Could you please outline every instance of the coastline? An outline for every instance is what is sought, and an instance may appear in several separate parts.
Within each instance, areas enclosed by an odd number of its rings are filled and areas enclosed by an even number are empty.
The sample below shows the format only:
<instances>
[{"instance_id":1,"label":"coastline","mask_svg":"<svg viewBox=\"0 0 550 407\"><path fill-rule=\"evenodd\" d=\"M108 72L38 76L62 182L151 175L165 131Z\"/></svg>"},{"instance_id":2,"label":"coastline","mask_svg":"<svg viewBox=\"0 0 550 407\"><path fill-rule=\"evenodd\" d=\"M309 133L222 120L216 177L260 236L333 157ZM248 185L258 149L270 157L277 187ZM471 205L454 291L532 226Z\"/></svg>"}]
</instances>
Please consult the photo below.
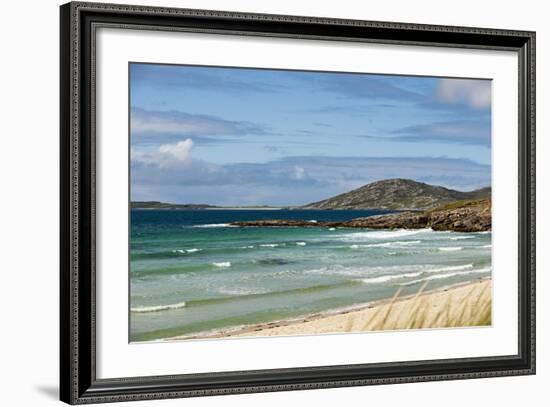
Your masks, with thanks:
<instances>
[{"instance_id":1,"label":"coastline","mask_svg":"<svg viewBox=\"0 0 550 407\"><path fill-rule=\"evenodd\" d=\"M309 335L372 331L479 326L491 325L489 316L489 323L480 323L475 318L480 309L489 306L488 312L490 316L492 281L490 277L487 277L425 291L421 289L418 293L405 296L397 296L375 301L282 320L235 327L213 331L209 331L160 339L157 341L167 341L230 338Z\"/></svg>"}]
</instances>

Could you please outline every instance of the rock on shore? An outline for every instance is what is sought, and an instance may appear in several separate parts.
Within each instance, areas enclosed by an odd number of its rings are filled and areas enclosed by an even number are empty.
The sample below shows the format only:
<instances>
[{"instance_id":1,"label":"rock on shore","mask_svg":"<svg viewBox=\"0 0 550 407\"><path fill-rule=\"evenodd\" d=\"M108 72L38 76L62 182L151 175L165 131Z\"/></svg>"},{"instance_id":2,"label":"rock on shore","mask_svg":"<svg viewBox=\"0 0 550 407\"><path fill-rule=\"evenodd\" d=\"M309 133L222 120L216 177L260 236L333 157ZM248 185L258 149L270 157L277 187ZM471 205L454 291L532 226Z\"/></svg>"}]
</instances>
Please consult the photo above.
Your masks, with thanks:
<instances>
[{"instance_id":1,"label":"rock on shore","mask_svg":"<svg viewBox=\"0 0 550 407\"><path fill-rule=\"evenodd\" d=\"M454 208L450 205L431 212L429 226L434 230L442 231L445 230L450 230L458 232L478 232L491 230L491 200L479 200L477 201L471 201Z\"/></svg>"},{"instance_id":2,"label":"rock on shore","mask_svg":"<svg viewBox=\"0 0 550 407\"><path fill-rule=\"evenodd\" d=\"M359 228L388 229L417 229L430 227L435 231L477 232L491 230L491 201L486 199L467 201L459 201L439 207L431 211L419 212L412 211L354 219L342 222L315 222L300 220L287 220L283 219L233 222L232 225L244 227L250 226L255 227L336 227Z\"/></svg>"}]
</instances>

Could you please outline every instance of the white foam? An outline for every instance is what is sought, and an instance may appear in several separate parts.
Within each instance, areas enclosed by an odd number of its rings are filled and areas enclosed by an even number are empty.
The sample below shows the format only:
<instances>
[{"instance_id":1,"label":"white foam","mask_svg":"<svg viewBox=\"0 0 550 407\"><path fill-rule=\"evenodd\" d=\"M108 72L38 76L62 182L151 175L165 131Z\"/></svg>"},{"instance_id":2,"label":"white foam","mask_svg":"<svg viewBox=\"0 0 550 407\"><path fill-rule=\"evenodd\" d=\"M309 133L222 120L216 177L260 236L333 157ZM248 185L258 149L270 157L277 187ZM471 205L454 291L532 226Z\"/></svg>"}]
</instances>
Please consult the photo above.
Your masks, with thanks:
<instances>
[{"instance_id":1,"label":"white foam","mask_svg":"<svg viewBox=\"0 0 550 407\"><path fill-rule=\"evenodd\" d=\"M431 268L424 268L418 265L419 271L399 274L386 275L364 279L360 279L361 282L369 284L386 282L397 279L410 278L417 277L425 273L436 273L450 271L459 271L471 269L473 268L473 264L465 264L467 265L450 266L438 267L430 269ZM409 284L406 283L402 285Z\"/></svg>"},{"instance_id":2,"label":"white foam","mask_svg":"<svg viewBox=\"0 0 550 407\"><path fill-rule=\"evenodd\" d=\"M367 244L363 246L366 247L388 247L403 246L407 246L416 244L420 244L421 242L420 240L416 240L414 241L400 241L381 243Z\"/></svg>"},{"instance_id":3,"label":"white foam","mask_svg":"<svg viewBox=\"0 0 550 407\"><path fill-rule=\"evenodd\" d=\"M481 246L481 248L492 248L492 244L487 245Z\"/></svg>"},{"instance_id":4,"label":"white foam","mask_svg":"<svg viewBox=\"0 0 550 407\"><path fill-rule=\"evenodd\" d=\"M411 285L426 281L439 279L443 279L455 276L471 274L476 273L486 273L491 271L490 267L487 268L477 269L476 270L462 271L451 273L441 274L437 274L433 275L423 278L404 283L399 285L406 286Z\"/></svg>"},{"instance_id":5,"label":"white foam","mask_svg":"<svg viewBox=\"0 0 550 407\"><path fill-rule=\"evenodd\" d=\"M183 254L189 253L193 253L198 252L203 250L201 249L196 248L193 248L189 249L184 249L186 250L180 249L174 250L171 252Z\"/></svg>"},{"instance_id":6,"label":"white foam","mask_svg":"<svg viewBox=\"0 0 550 407\"><path fill-rule=\"evenodd\" d=\"M463 247L441 247L437 249L440 251L459 251L463 250Z\"/></svg>"},{"instance_id":7,"label":"white foam","mask_svg":"<svg viewBox=\"0 0 550 407\"><path fill-rule=\"evenodd\" d=\"M390 281L396 279L410 278L419 276L423 273L421 270L420 272L408 273L393 275L388 275L376 277L361 279L359 280L362 282L367 284L380 283Z\"/></svg>"},{"instance_id":8,"label":"white foam","mask_svg":"<svg viewBox=\"0 0 550 407\"><path fill-rule=\"evenodd\" d=\"M212 265L216 267L231 267L231 262L213 262Z\"/></svg>"},{"instance_id":9,"label":"white foam","mask_svg":"<svg viewBox=\"0 0 550 407\"><path fill-rule=\"evenodd\" d=\"M182 308L186 306L186 302L181 302L179 303L163 305L151 306L135 307L130 309L130 311L136 313L140 313L157 312L167 310L178 309Z\"/></svg>"},{"instance_id":10,"label":"white foam","mask_svg":"<svg viewBox=\"0 0 550 407\"><path fill-rule=\"evenodd\" d=\"M455 237L451 237L450 240L458 240L471 239L475 237L473 236L457 236Z\"/></svg>"},{"instance_id":11,"label":"white foam","mask_svg":"<svg viewBox=\"0 0 550 407\"><path fill-rule=\"evenodd\" d=\"M426 233L433 232L431 228L427 228L425 229L416 229L412 230L408 229L401 229L389 231L379 231L357 232L344 235L342 238L345 241L356 241L387 239L385 240L420 234Z\"/></svg>"},{"instance_id":12,"label":"white foam","mask_svg":"<svg viewBox=\"0 0 550 407\"><path fill-rule=\"evenodd\" d=\"M327 230L332 231L336 230L336 228L332 227Z\"/></svg>"},{"instance_id":13,"label":"white foam","mask_svg":"<svg viewBox=\"0 0 550 407\"><path fill-rule=\"evenodd\" d=\"M415 244L419 244L422 242L419 240L416 240L412 241L397 241L393 242L375 243L359 245L357 244L351 245L350 248L355 249L361 248L376 247L381 247L396 248L413 245Z\"/></svg>"},{"instance_id":14,"label":"white foam","mask_svg":"<svg viewBox=\"0 0 550 407\"><path fill-rule=\"evenodd\" d=\"M306 242L296 242L296 245L301 246L306 246Z\"/></svg>"},{"instance_id":15,"label":"white foam","mask_svg":"<svg viewBox=\"0 0 550 407\"><path fill-rule=\"evenodd\" d=\"M217 290L220 294L224 294L232 296L243 296L247 295L264 294L268 292L269 291L257 289L235 288L218 288Z\"/></svg>"},{"instance_id":16,"label":"white foam","mask_svg":"<svg viewBox=\"0 0 550 407\"><path fill-rule=\"evenodd\" d=\"M280 246L280 244L261 244L258 246L263 247L269 247L271 248Z\"/></svg>"},{"instance_id":17,"label":"white foam","mask_svg":"<svg viewBox=\"0 0 550 407\"><path fill-rule=\"evenodd\" d=\"M451 271L456 271L473 269L473 264L467 264L465 265L451 266L447 266L439 268L428 270L428 272L432 272Z\"/></svg>"},{"instance_id":18,"label":"white foam","mask_svg":"<svg viewBox=\"0 0 550 407\"><path fill-rule=\"evenodd\" d=\"M454 266L447 266L428 264L424 265L420 264L418 265L405 265L385 266L363 267L354 267L334 266L331 268L323 267L316 269L311 269L304 272L307 274L335 275L357 277L369 276L374 275L372 278L387 277L389 272L391 276L402 276L409 273L433 273L451 271L467 270L474 268L473 264L466 264Z\"/></svg>"}]
</instances>

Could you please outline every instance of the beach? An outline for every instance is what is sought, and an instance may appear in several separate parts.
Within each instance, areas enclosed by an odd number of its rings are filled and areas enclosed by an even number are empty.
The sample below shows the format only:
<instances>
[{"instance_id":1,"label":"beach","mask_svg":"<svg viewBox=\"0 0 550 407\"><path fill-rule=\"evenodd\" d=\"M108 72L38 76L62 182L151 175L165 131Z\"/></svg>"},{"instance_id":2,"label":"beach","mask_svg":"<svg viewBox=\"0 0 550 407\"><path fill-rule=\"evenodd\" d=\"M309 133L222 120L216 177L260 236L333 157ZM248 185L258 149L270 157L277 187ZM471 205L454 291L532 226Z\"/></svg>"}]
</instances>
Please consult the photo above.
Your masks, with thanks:
<instances>
[{"instance_id":1,"label":"beach","mask_svg":"<svg viewBox=\"0 0 550 407\"><path fill-rule=\"evenodd\" d=\"M478 326L490 325L492 279L488 278L480 278L472 281L425 291L410 295L394 297L368 303L289 319L191 335L166 338L168 340L249 337L312 335L323 334L367 331ZM488 321L486 315L490 315Z\"/></svg>"}]
</instances>

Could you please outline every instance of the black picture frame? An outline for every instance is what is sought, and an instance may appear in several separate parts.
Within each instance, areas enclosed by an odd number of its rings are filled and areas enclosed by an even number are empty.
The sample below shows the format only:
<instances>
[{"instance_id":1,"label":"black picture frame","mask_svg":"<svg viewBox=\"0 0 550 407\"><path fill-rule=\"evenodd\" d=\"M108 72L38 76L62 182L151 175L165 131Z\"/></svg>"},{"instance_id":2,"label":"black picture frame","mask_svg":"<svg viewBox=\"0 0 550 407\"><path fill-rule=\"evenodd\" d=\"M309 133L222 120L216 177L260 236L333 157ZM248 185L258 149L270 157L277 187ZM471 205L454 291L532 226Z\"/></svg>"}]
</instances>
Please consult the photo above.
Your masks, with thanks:
<instances>
[{"instance_id":1,"label":"black picture frame","mask_svg":"<svg viewBox=\"0 0 550 407\"><path fill-rule=\"evenodd\" d=\"M535 32L351 20L121 5L73 2L60 6L60 219L60 399L71 404L108 402L336 387L535 374ZM167 30L340 41L350 41L492 50L507 50L517 52L519 61L519 166L518 170L519 190L519 276L518 297L519 301L518 354L504 356L313 367L159 376L103 379L96 378L95 306L96 302L95 273L95 71L94 38L96 27L113 26L136 30Z\"/></svg>"}]
</instances>

